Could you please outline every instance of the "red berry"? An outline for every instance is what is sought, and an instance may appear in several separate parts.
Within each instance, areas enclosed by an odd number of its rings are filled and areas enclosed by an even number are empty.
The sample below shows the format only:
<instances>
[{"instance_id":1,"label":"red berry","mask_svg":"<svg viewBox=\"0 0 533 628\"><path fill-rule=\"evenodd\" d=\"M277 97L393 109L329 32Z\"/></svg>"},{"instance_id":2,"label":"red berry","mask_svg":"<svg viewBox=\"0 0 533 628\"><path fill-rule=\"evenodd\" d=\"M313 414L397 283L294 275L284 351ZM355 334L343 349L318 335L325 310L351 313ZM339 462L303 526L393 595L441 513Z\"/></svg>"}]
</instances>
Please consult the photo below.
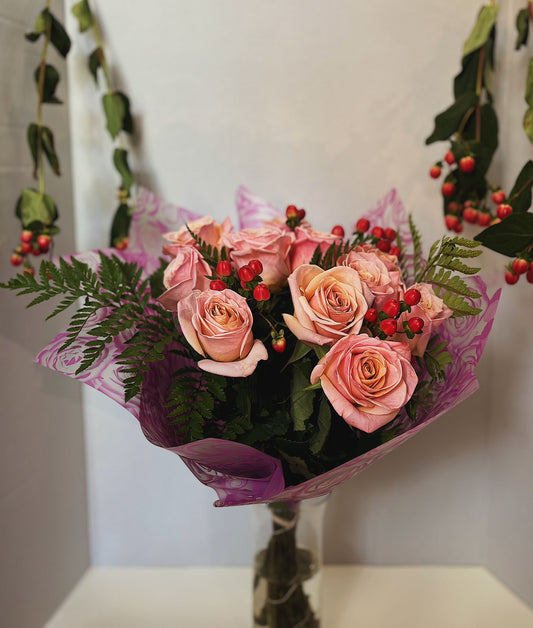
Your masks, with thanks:
<instances>
[{"instance_id":1,"label":"red berry","mask_svg":"<svg viewBox=\"0 0 533 628\"><path fill-rule=\"evenodd\" d=\"M254 288L253 293L254 298L258 301L265 301L269 300L270 296L270 291L266 284L260 283Z\"/></svg>"},{"instance_id":2,"label":"red berry","mask_svg":"<svg viewBox=\"0 0 533 628\"><path fill-rule=\"evenodd\" d=\"M392 241L395 239L397 234L395 229L390 228L386 228L384 232L384 237L389 240Z\"/></svg>"},{"instance_id":3,"label":"red berry","mask_svg":"<svg viewBox=\"0 0 533 628\"><path fill-rule=\"evenodd\" d=\"M30 230L24 230L21 232L20 239L23 242L32 242L33 238L33 234Z\"/></svg>"},{"instance_id":4,"label":"red berry","mask_svg":"<svg viewBox=\"0 0 533 628\"><path fill-rule=\"evenodd\" d=\"M366 313L363 319L369 323L373 323L377 320L378 316L378 311L374 308L369 308Z\"/></svg>"},{"instance_id":5,"label":"red berry","mask_svg":"<svg viewBox=\"0 0 533 628\"><path fill-rule=\"evenodd\" d=\"M11 265L13 266L17 266L21 265L23 261L23 257L15 253L11 256L10 261Z\"/></svg>"},{"instance_id":6,"label":"red berry","mask_svg":"<svg viewBox=\"0 0 533 628\"><path fill-rule=\"evenodd\" d=\"M447 164L451 165L455 163L455 157L452 151L450 150L445 154L444 159Z\"/></svg>"},{"instance_id":7,"label":"red berry","mask_svg":"<svg viewBox=\"0 0 533 628\"><path fill-rule=\"evenodd\" d=\"M411 306L415 306L420 302L421 296L420 291L415 288L410 288L412 289L407 290L405 294L403 299L407 305Z\"/></svg>"},{"instance_id":8,"label":"red berry","mask_svg":"<svg viewBox=\"0 0 533 628\"><path fill-rule=\"evenodd\" d=\"M453 201L448 204L447 211L450 213L456 214L460 214L463 208L462 204Z\"/></svg>"},{"instance_id":9,"label":"red berry","mask_svg":"<svg viewBox=\"0 0 533 628\"><path fill-rule=\"evenodd\" d=\"M469 200L466 200L464 203L464 207L467 208L472 206L473 205L473 201Z\"/></svg>"},{"instance_id":10,"label":"red berry","mask_svg":"<svg viewBox=\"0 0 533 628\"><path fill-rule=\"evenodd\" d=\"M355 227L358 232L363 233L367 232L370 226L370 222L365 218L360 218L357 222Z\"/></svg>"},{"instance_id":11,"label":"red berry","mask_svg":"<svg viewBox=\"0 0 533 628\"><path fill-rule=\"evenodd\" d=\"M436 165L435 164L432 168L431 166L429 173L431 178L436 179L440 177L442 171L440 166Z\"/></svg>"},{"instance_id":12,"label":"red berry","mask_svg":"<svg viewBox=\"0 0 533 628\"><path fill-rule=\"evenodd\" d=\"M456 190L455 184L452 182L445 182L442 186L442 194L446 197L451 197L455 194Z\"/></svg>"},{"instance_id":13,"label":"red berry","mask_svg":"<svg viewBox=\"0 0 533 628\"><path fill-rule=\"evenodd\" d=\"M274 338L272 341L272 346L275 351L279 353L283 353L285 351L286 347L286 341L285 337L277 337L279 338Z\"/></svg>"},{"instance_id":14,"label":"red berry","mask_svg":"<svg viewBox=\"0 0 533 628\"><path fill-rule=\"evenodd\" d=\"M447 229L451 230L455 230L455 229L459 223L459 219L456 215L447 214L445 217L445 224Z\"/></svg>"},{"instance_id":15,"label":"red berry","mask_svg":"<svg viewBox=\"0 0 533 628\"><path fill-rule=\"evenodd\" d=\"M480 226L487 226L490 224L491 220L491 214L487 212L479 212L477 218L477 224Z\"/></svg>"},{"instance_id":16,"label":"red berry","mask_svg":"<svg viewBox=\"0 0 533 628\"><path fill-rule=\"evenodd\" d=\"M498 218L502 220L507 217L513 212L513 208L510 205L506 204L500 204L497 208L496 213Z\"/></svg>"},{"instance_id":17,"label":"red berry","mask_svg":"<svg viewBox=\"0 0 533 628\"><path fill-rule=\"evenodd\" d=\"M40 255L42 251L41 250L38 246L34 246L36 247L33 247L32 253L34 256L38 256Z\"/></svg>"},{"instance_id":18,"label":"red berry","mask_svg":"<svg viewBox=\"0 0 533 628\"><path fill-rule=\"evenodd\" d=\"M225 290L227 286L226 286L225 282L219 279L215 280L210 281L210 288L211 290L220 291Z\"/></svg>"},{"instance_id":19,"label":"red berry","mask_svg":"<svg viewBox=\"0 0 533 628\"><path fill-rule=\"evenodd\" d=\"M515 258L512 263L512 272L517 275L520 275L528 272L529 268L529 262L522 258Z\"/></svg>"},{"instance_id":20,"label":"red berry","mask_svg":"<svg viewBox=\"0 0 533 628\"><path fill-rule=\"evenodd\" d=\"M217 263L217 265L216 270L217 274L223 277L227 277L231 275L232 274L232 270L230 262L226 260L222 260Z\"/></svg>"},{"instance_id":21,"label":"red berry","mask_svg":"<svg viewBox=\"0 0 533 628\"><path fill-rule=\"evenodd\" d=\"M377 248L381 251L386 253L390 252L391 244L390 240L386 239L382 239L377 242Z\"/></svg>"},{"instance_id":22,"label":"red berry","mask_svg":"<svg viewBox=\"0 0 533 628\"><path fill-rule=\"evenodd\" d=\"M296 206L294 205L289 205L286 209L286 215L287 219L293 219L297 218L298 214L298 210Z\"/></svg>"},{"instance_id":23,"label":"red berry","mask_svg":"<svg viewBox=\"0 0 533 628\"><path fill-rule=\"evenodd\" d=\"M391 336L396 333L397 329L397 323L395 319L390 318L384 320L380 322L380 328L386 335Z\"/></svg>"},{"instance_id":24,"label":"red berry","mask_svg":"<svg viewBox=\"0 0 533 628\"><path fill-rule=\"evenodd\" d=\"M252 281L254 279L255 275L254 271L247 265L246 265L242 267L238 270L239 278L241 281L246 283Z\"/></svg>"},{"instance_id":25,"label":"red berry","mask_svg":"<svg viewBox=\"0 0 533 628\"><path fill-rule=\"evenodd\" d=\"M306 213L305 209L298 209L297 216L297 217L299 220L303 220L305 218L306 214Z\"/></svg>"},{"instance_id":26,"label":"red berry","mask_svg":"<svg viewBox=\"0 0 533 628\"><path fill-rule=\"evenodd\" d=\"M493 201L496 205L500 205L501 204L505 201L506 197L505 192L504 194L503 190L499 189L493 193L491 197Z\"/></svg>"},{"instance_id":27,"label":"red berry","mask_svg":"<svg viewBox=\"0 0 533 628\"><path fill-rule=\"evenodd\" d=\"M23 271L23 272L28 274L33 275L35 274L35 271L33 267L25 267Z\"/></svg>"},{"instance_id":28,"label":"red berry","mask_svg":"<svg viewBox=\"0 0 533 628\"><path fill-rule=\"evenodd\" d=\"M341 238L344 238L345 235L345 231L343 227L339 225L337 225L332 228L331 232L332 234Z\"/></svg>"},{"instance_id":29,"label":"red berry","mask_svg":"<svg viewBox=\"0 0 533 628\"><path fill-rule=\"evenodd\" d=\"M462 223L460 222L455 226L454 230L456 233L460 233L462 232L464 228Z\"/></svg>"},{"instance_id":30,"label":"red berry","mask_svg":"<svg viewBox=\"0 0 533 628\"><path fill-rule=\"evenodd\" d=\"M51 240L50 236L45 234L42 234L37 237L37 242L38 246L42 249L44 248L48 248L50 245Z\"/></svg>"},{"instance_id":31,"label":"red berry","mask_svg":"<svg viewBox=\"0 0 533 628\"><path fill-rule=\"evenodd\" d=\"M418 317L411 317L407 322L407 324L410 330L414 333L418 333L423 329L424 325L424 321L422 318Z\"/></svg>"},{"instance_id":32,"label":"red berry","mask_svg":"<svg viewBox=\"0 0 533 628\"><path fill-rule=\"evenodd\" d=\"M256 259L255 259L248 261L248 266L252 271L254 274L254 276L260 275L263 271L263 266L260 260Z\"/></svg>"},{"instance_id":33,"label":"red berry","mask_svg":"<svg viewBox=\"0 0 533 628\"><path fill-rule=\"evenodd\" d=\"M526 274L526 278L529 283L533 283L533 267L530 266L530 268Z\"/></svg>"},{"instance_id":34,"label":"red berry","mask_svg":"<svg viewBox=\"0 0 533 628\"><path fill-rule=\"evenodd\" d=\"M477 220L478 216L478 212L475 208L471 207L466 207L464 210L463 215L463 219L467 222L473 224L475 224Z\"/></svg>"},{"instance_id":35,"label":"red berry","mask_svg":"<svg viewBox=\"0 0 533 628\"><path fill-rule=\"evenodd\" d=\"M372 236L373 236L378 239L384 238L383 237L384 235L384 231L382 227L378 226L377 226L372 229Z\"/></svg>"},{"instance_id":36,"label":"red berry","mask_svg":"<svg viewBox=\"0 0 533 628\"><path fill-rule=\"evenodd\" d=\"M389 317L394 318L400 313L400 302L396 299L388 299L383 305L382 309Z\"/></svg>"},{"instance_id":37,"label":"red berry","mask_svg":"<svg viewBox=\"0 0 533 628\"><path fill-rule=\"evenodd\" d=\"M124 250L128 247L129 241L127 237L125 237L119 241L115 244L115 248L118 250Z\"/></svg>"},{"instance_id":38,"label":"red berry","mask_svg":"<svg viewBox=\"0 0 533 628\"><path fill-rule=\"evenodd\" d=\"M32 243L28 242L23 242L20 248L22 253L27 254L33 251L33 247Z\"/></svg>"},{"instance_id":39,"label":"red berry","mask_svg":"<svg viewBox=\"0 0 533 628\"><path fill-rule=\"evenodd\" d=\"M517 283L519 279L519 276L508 270L505 274L505 280L507 284L513 285Z\"/></svg>"},{"instance_id":40,"label":"red berry","mask_svg":"<svg viewBox=\"0 0 533 628\"><path fill-rule=\"evenodd\" d=\"M401 249L397 246L396 245L392 245L390 248L389 253L391 255L393 255L397 257L400 257L401 253Z\"/></svg>"},{"instance_id":41,"label":"red berry","mask_svg":"<svg viewBox=\"0 0 533 628\"><path fill-rule=\"evenodd\" d=\"M466 156L462 158L461 158L459 162L459 167L461 171L465 173L469 173L473 171L475 168L476 163L474 158L471 156Z\"/></svg>"}]
</instances>

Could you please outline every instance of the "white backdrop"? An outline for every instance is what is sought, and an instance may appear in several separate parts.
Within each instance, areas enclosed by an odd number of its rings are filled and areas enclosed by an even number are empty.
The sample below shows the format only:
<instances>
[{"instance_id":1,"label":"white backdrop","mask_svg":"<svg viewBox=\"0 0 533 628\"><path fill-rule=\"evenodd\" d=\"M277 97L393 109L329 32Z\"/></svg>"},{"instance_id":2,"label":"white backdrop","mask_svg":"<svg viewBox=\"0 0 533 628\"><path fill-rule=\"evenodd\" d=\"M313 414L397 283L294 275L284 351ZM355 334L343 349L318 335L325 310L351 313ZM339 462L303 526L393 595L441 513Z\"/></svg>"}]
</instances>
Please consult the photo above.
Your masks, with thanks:
<instances>
[{"instance_id":1,"label":"white backdrop","mask_svg":"<svg viewBox=\"0 0 533 628\"><path fill-rule=\"evenodd\" d=\"M156 0L94 1L118 85L130 96L140 135L132 165L141 183L169 201L218 218L234 214L233 195L241 182L280 207L292 202L305 208L316 227L328 230L335 222L350 226L357 216L395 186L429 242L443 233L438 186L426 174L431 163L442 156L444 145L423 146L435 114L451 104L451 79L458 70L460 50L481 3L477 0L391 2L346 0ZM489 418L503 374L498 369L502 353L521 346L522 338L500 320L504 340L493 338L479 372L483 391L354 480L334 492L327 517L326 560L339 562L410 563L486 563L491 552L496 568L510 561L494 554L493 542L506 549L508 528L500 521L499 499L505 492L511 509L520 502L521 513L533 514L531 497L513 499L521 490L508 484L502 471L511 452L502 450ZM214 494L197 483L177 458L146 443L133 419L98 394L85 391L85 403L92 555L95 564L247 564L251 541L248 509L213 510ZM100 105L84 63L93 43L82 37L70 57L73 165L79 249L105 245L117 182L110 166L111 144L104 132ZM506 157L513 147L514 170L526 159L530 147L518 131L501 150ZM524 594L531 562L517 552L512 561L523 561L521 576L513 580L517 568L505 569L509 581ZM524 390L517 413L527 412L529 372L521 372L512 381ZM501 156L495 166L495 175L507 183L514 171ZM519 77L526 66L506 55L503 66ZM517 2L508 2L502 20L510 30ZM533 440L531 424L522 433L524 448ZM526 531L517 533L532 558ZM516 304L506 296L508 307L516 314ZM505 405L506 390L497 398Z\"/></svg>"}]
</instances>

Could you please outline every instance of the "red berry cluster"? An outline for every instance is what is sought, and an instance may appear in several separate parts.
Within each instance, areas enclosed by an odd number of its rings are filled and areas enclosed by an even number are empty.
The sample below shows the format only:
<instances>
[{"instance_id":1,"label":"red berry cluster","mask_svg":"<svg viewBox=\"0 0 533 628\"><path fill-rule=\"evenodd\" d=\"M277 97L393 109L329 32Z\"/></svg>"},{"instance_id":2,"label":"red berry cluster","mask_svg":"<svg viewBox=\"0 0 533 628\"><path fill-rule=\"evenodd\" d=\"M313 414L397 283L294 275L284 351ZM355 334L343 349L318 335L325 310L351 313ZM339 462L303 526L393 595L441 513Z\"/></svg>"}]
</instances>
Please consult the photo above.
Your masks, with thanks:
<instances>
[{"instance_id":1,"label":"red berry cluster","mask_svg":"<svg viewBox=\"0 0 533 628\"><path fill-rule=\"evenodd\" d=\"M409 339L413 338L415 334L421 334L425 322L419 317L414 316L408 319L403 322L403 330L398 328L398 319L402 313L411 311L411 307L418 304L421 298L421 294L416 288L410 288L404 295L403 300L393 299L387 300L382 306L380 311L374 308L369 308L366 313L364 319L372 331L379 337L384 339L397 333L405 333Z\"/></svg>"},{"instance_id":2,"label":"red berry cluster","mask_svg":"<svg viewBox=\"0 0 533 628\"><path fill-rule=\"evenodd\" d=\"M401 253L400 248L392 243L396 240L397 232L392 228L384 228L380 226L374 226L370 232L370 241L381 251L399 257ZM367 218L362 218L357 221L355 227L356 233L362 235L366 233L370 230L370 223Z\"/></svg>"},{"instance_id":3,"label":"red berry cluster","mask_svg":"<svg viewBox=\"0 0 533 628\"><path fill-rule=\"evenodd\" d=\"M286 224L292 229L299 225L306 215L305 209L299 209L294 205L289 205L286 209Z\"/></svg>"},{"instance_id":4,"label":"red berry cluster","mask_svg":"<svg viewBox=\"0 0 533 628\"><path fill-rule=\"evenodd\" d=\"M124 238L120 238L116 239L114 243L114 247L118 250L124 250L128 247L129 243L129 238L127 237L122 237Z\"/></svg>"},{"instance_id":5,"label":"red berry cluster","mask_svg":"<svg viewBox=\"0 0 533 628\"><path fill-rule=\"evenodd\" d=\"M38 235L31 231L26 229L20 233L20 243L15 249L10 259L11 266L19 266L25 262L25 267L24 271L34 275L34 271L29 262L25 258L30 254L37 256L50 252L51 238L48 234L40 233Z\"/></svg>"},{"instance_id":6,"label":"red berry cluster","mask_svg":"<svg viewBox=\"0 0 533 628\"><path fill-rule=\"evenodd\" d=\"M531 264L531 260L520 256L513 260L510 264L506 266L505 275L504 275L506 283L513 285L517 283L521 275L525 275L528 282L533 284L533 268Z\"/></svg>"},{"instance_id":7,"label":"red berry cluster","mask_svg":"<svg viewBox=\"0 0 533 628\"><path fill-rule=\"evenodd\" d=\"M263 283L260 276L263 270L263 266L260 260L254 259L247 264L241 267L235 275L233 268L229 260L222 260L217 263L216 271L216 275L210 282L210 289L220 291L228 288L234 289L238 284L246 293L251 292L254 299L258 302L268 301L271 295L268 286Z\"/></svg>"},{"instance_id":8,"label":"red berry cluster","mask_svg":"<svg viewBox=\"0 0 533 628\"><path fill-rule=\"evenodd\" d=\"M443 160L450 168L441 189L442 194L445 200L445 224L448 230L458 233L463 232L463 222L474 224L484 228L488 226L499 222L511 214L513 209L506 201L506 194L500 189L493 186L491 197L495 207L491 209L485 202L485 199L473 198L464 198L468 192L460 191L460 176L471 174L476 171L476 161L473 155L469 154L460 158L456 167L456 157L450 149L445 155ZM431 178L437 179L442 175L443 162L439 161L431 167L429 173Z\"/></svg>"}]
</instances>

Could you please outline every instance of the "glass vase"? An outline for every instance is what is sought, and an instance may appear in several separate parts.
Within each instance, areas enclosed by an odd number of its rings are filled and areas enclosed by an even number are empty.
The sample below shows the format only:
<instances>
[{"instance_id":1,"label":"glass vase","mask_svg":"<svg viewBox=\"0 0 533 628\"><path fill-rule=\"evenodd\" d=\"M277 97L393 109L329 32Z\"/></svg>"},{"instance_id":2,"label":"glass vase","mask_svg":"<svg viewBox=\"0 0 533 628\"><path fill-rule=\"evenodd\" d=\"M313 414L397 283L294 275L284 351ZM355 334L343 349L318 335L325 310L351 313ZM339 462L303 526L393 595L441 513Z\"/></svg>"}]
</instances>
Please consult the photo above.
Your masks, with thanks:
<instances>
[{"instance_id":1,"label":"glass vase","mask_svg":"<svg viewBox=\"0 0 533 628\"><path fill-rule=\"evenodd\" d=\"M254 628L319 628L320 621L323 520L328 495L298 502L279 502L254 506L254 533L255 541L253 597Z\"/></svg>"}]
</instances>

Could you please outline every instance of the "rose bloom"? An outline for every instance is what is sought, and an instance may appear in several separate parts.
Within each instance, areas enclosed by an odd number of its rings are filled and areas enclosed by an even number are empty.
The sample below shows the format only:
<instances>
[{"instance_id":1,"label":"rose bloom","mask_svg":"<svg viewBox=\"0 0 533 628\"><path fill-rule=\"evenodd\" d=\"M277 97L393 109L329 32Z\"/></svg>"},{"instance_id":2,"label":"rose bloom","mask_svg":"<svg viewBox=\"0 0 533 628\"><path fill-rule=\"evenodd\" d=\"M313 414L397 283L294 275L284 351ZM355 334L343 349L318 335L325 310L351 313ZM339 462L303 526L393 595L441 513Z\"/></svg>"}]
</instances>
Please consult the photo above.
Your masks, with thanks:
<instances>
[{"instance_id":1,"label":"rose bloom","mask_svg":"<svg viewBox=\"0 0 533 628\"><path fill-rule=\"evenodd\" d=\"M252 334L253 316L244 298L231 290L227 289L222 291L208 290L202 291L196 290L178 302L178 317L182 332L189 343L199 354L212 359L199 360L198 366L205 371L231 377L245 377L253 373L259 360L268 359L268 353L262 342L254 339Z\"/></svg>"},{"instance_id":2,"label":"rose bloom","mask_svg":"<svg viewBox=\"0 0 533 628\"><path fill-rule=\"evenodd\" d=\"M177 231L164 234L162 237L170 243L163 246L163 253L173 256L176 256L176 245L183 245L196 246L195 240L188 231L187 227L196 235L207 243L215 247L219 247L224 234L228 233L233 229L229 218L226 218L222 224L215 221L210 216L206 216L190 222L182 227Z\"/></svg>"},{"instance_id":3,"label":"rose bloom","mask_svg":"<svg viewBox=\"0 0 533 628\"><path fill-rule=\"evenodd\" d=\"M395 286L387 268L381 259L373 252L360 252L352 251L338 258L337 265L347 266L356 270L358 273L365 289L365 295L370 306L376 300L378 306L395 295Z\"/></svg>"},{"instance_id":4,"label":"rose bloom","mask_svg":"<svg viewBox=\"0 0 533 628\"><path fill-rule=\"evenodd\" d=\"M310 378L312 385L320 381L323 390L335 410L348 424L368 433L372 432L391 421L412 396L418 381L417 375L410 363L411 355L408 346L404 343L382 340L362 334L348 336L337 342L319 362L313 370Z\"/></svg>"},{"instance_id":5,"label":"rose bloom","mask_svg":"<svg viewBox=\"0 0 533 628\"><path fill-rule=\"evenodd\" d=\"M289 328L300 341L322 345L331 345L348 334L357 334L361 328L368 305L363 293L363 287L358 273L352 268L341 266L326 270L314 265L304 265L297 268L289 277L288 281L294 308L294 315L283 314L284 320Z\"/></svg>"},{"instance_id":6,"label":"rose bloom","mask_svg":"<svg viewBox=\"0 0 533 628\"><path fill-rule=\"evenodd\" d=\"M323 254L331 245L339 240L338 236L328 233L320 232L313 229L310 225L302 223L294 229L296 239L291 248L290 255L290 265L291 271L295 271L301 265L309 264L317 247L320 247L320 250Z\"/></svg>"},{"instance_id":7,"label":"rose bloom","mask_svg":"<svg viewBox=\"0 0 533 628\"><path fill-rule=\"evenodd\" d=\"M175 256L164 271L163 281L164 285L167 290L157 299L167 310L175 311L177 303L183 298L191 293L194 289L204 290L209 288L210 280L205 276L211 274L211 269L194 246L179 245L175 247Z\"/></svg>"},{"instance_id":8,"label":"rose bloom","mask_svg":"<svg viewBox=\"0 0 533 628\"><path fill-rule=\"evenodd\" d=\"M293 232L285 230L273 224L259 228L243 229L239 231L225 234L222 243L231 250L230 256L237 270L246 265L253 259L259 259L264 267L261 275L264 283L274 292L279 292L282 287L286 285L288 275L290 274L288 257L291 246L295 238Z\"/></svg>"},{"instance_id":9,"label":"rose bloom","mask_svg":"<svg viewBox=\"0 0 533 628\"><path fill-rule=\"evenodd\" d=\"M407 339L405 334L396 334L394 338L408 343L413 355L421 357L424 353L432 333L447 319L453 314L452 310L446 306L441 298L436 295L431 284L421 283L411 286L419 291L421 295L421 301L416 305L411 307L411 312L406 312L402 313L398 320L398 328L403 330L403 322L413 317L420 317L424 322L424 326L421 334L416 334L412 340Z\"/></svg>"}]
</instances>

